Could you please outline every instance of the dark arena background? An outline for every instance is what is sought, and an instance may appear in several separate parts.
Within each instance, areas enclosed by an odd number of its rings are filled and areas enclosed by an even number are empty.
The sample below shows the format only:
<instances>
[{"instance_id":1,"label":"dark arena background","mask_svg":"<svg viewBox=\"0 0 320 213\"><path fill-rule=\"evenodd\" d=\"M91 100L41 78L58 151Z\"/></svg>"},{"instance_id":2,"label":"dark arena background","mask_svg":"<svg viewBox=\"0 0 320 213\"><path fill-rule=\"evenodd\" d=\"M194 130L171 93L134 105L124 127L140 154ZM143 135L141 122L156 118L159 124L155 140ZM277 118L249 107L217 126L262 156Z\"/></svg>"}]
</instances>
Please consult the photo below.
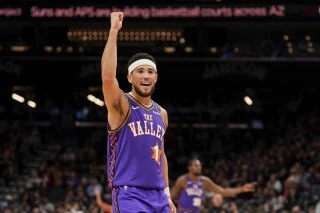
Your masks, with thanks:
<instances>
[{"instance_id":1,"label":"dark arena background","mask_svg":"<svg viewBox=\"0 0 320 213\"><path fill-rule=\"evenodd\" d=\"M127 81L127 60L136 52L148 52L157 60L159 77L153 99L159 103L169 112L169 127L165 136L165 147L169 164L170 183L187 171L187 160L193 156L199 157L203 165L203 173L223 187L233 187L247 182L258 181L257 191L232 197L225 197L217 207L212 201L213 193L205 193L202 212L259 213L320 213L320 135L319 111L320 95L319 85L320 45L320 1L314 0L255 1L251 0L213 0L131 1L67 0L63 1L43 0L1 0L0 5L0 183L0 213L95 213L104 212L97 206L94 188L98 187L103 190L102 199L107 203L111 203L111 194L107 188L106 167L106 125L107 111L103 101L100 60L108 35L111 11L123 11L125 15L123 25L118 38L118 78L120 86L125 91L130 91L130 85Z\"/></svg>"}]
</instances>

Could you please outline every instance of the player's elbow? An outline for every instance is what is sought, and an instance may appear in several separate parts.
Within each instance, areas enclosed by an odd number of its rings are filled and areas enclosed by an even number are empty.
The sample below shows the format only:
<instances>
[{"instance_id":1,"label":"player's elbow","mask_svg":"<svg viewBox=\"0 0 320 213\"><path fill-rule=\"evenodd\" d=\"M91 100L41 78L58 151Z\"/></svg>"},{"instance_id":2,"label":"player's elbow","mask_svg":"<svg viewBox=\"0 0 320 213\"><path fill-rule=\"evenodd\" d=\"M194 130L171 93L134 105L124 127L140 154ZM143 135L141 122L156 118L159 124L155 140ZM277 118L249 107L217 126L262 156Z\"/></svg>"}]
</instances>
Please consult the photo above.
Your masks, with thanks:
<instances>
[{"instance_id":1,"label":"player's elbow","mask_svg":"<svg viewBox=\"0 0 320 213\"><path fill-rule=\"evenodd\" d=\"M113 83L115 79L115 77L109 74L102 74L102 83L105 85L109 85Z\"/></svg>"},{"instance_id":2,"label":"player's elbow","mask_svg":"<svg viewBox=\"0 0 320 213\"><path fill-rule=\"evenodd\" d=\"M219 194L223 196L229 196L228 191L226 189L222 188L218 188L215 193Z\"/></svg>"},{"instance_id":3,"label":"player's elbow","mask_svg":"<svg viewBox=\"0 0 320 213\"><path fill-rule=\"evenodd\" d=\"M102 71L101 76L103 81L114 80L112 79L116 78L116 73L115 69L107 65L102 65L101 67Z\"/></svg>"}]
</instances>

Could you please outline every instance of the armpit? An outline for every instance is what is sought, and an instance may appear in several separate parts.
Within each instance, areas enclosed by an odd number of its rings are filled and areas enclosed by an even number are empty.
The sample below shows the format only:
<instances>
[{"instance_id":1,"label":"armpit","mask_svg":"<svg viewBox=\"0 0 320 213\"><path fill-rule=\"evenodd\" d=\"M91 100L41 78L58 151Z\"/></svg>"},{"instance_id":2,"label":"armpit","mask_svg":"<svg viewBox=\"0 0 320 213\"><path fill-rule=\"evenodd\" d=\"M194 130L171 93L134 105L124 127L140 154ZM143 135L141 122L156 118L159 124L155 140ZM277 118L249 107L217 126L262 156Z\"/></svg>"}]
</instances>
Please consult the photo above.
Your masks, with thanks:
<instances>
[{"instance_id":1,"label":"armpit","mask_svg":"<svg viewBox=\"0 0 320 213\"><path fill-rule=\"evenodd\" d=\"M121 103L121 99L119 99L115 101L112 106L114 110L122 115L124 114Z\"/></svg>"}]
</instances>

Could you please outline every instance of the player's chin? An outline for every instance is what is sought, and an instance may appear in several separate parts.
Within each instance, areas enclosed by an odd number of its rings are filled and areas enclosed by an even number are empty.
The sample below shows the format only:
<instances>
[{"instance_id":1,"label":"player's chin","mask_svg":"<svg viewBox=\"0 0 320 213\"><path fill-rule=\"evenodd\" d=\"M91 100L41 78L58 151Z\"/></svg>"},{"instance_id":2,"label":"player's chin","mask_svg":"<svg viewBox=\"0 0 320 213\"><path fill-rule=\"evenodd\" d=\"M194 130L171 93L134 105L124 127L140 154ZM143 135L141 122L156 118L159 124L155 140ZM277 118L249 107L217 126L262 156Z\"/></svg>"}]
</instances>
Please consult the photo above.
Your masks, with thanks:
<instances>
[{"instance_id":1,"label":"player's chin","mask_svg":"<svg viewBox=\"0 0 320 213\"><path fill-rule=\"evenodd\" d=\"M201 172L196 172L195 174L196 176L200 176L201 174Z\"/></svg>"},{"instance_id":2,"label":"player's chin","mask_svg":"<svg viewBox=\"0 0 320 213\"><path fill-rule=\"evenodd\" d=\"M141 90L143 94L143 96L147 97L152 95L154 91L154 89L144 89L146 90Z\"/></svg>"},{"instance_id":3,"label":"player's chin","mask_svg":"<svg viewBox=\"0 0 320 213\"><path fill-rule=\"evenodd\" d=\"M146 97L148 97L152 95L152 92L148 91L143 91L141 95L141 96Z\"/></svg>"}]
</instances>

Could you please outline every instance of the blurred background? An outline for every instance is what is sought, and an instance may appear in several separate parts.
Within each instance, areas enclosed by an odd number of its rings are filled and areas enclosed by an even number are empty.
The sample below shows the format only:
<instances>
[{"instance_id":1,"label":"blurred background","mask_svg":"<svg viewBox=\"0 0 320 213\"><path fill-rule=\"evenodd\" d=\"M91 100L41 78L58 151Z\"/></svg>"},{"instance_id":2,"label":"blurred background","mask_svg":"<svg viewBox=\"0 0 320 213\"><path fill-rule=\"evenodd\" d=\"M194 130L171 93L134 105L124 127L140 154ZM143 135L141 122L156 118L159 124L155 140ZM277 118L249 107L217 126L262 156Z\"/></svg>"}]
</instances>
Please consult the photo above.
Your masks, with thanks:
<instances>
[{"instance_id":1,"label":"blurred background","mask_svg":"<svg viewBox=\"0 0 320 213\"><path fill-rule=\"evenodd\" d=\"M159 79L153 99L167 109L169 116L169 128L165 137L171 184L180 175L187 172L187 160L192 156L198 156L203 162L203 174L208 176L221 186L231 187L255 180L259 181L257 192L230 198L222 198L207 192L203 204L203 212L320 213L320 148L318 68L320 63L320 0L304 0L262 1L208 0L134 1L67 0L61 3L53 0L1 0L0 5L0 105L0 212L91 212L102 212L96 205L93 188L100 187L105 202L110 203L110 193L106 186L105 160L107 111L103 102L100 74L100 59L108 36L109 16L112 11L123 11L126 17L118 39L118 77L120 85L127 93L131 88L126 78L127 60L136 52L147 52L155 57L159 71Z\"/></svg>"}]
</instances>

